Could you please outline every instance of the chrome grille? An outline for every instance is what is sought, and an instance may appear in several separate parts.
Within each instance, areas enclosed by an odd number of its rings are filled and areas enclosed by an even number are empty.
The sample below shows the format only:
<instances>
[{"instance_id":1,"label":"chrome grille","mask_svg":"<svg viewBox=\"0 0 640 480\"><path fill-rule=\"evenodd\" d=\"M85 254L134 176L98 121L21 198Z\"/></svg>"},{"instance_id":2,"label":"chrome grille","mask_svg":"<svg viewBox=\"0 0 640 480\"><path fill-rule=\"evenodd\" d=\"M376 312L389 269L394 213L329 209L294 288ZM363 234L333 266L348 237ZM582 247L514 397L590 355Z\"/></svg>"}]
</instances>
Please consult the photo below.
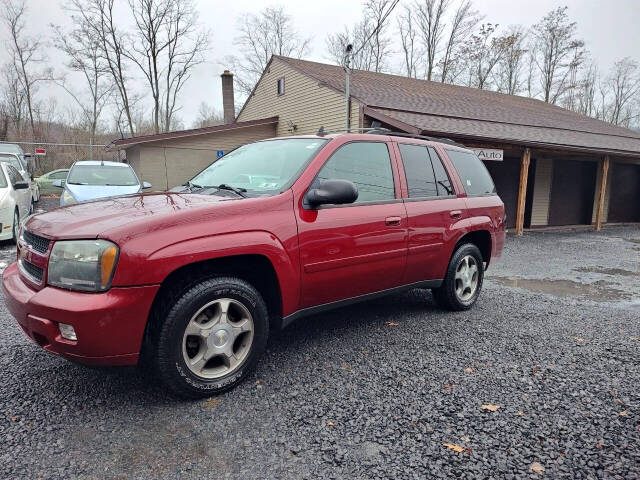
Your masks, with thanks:
<instances>
[{"instance_id":1,"label":"chrome grille","mask_svg":"<svg viewBox=\"0 0 640 480\"><path fill-rule=\"evenodd\" d=\"M43 277L43 269L33 264L20 258L19 265L25 274L33 280L38 283L42 283Z\"/></svg>"},{"instance_id":2,"label":"chrome grille","mask_svg":"<svg viewBox=\"0 0 640 480\"><path fill-rule=\"evenodd\" d=\"M39 236L28 231L24 230L22 235L25 242L28 245L35 251L43 254L47 252L50 244L51 243L49 239Z\"/></svg>"}]
</instances>

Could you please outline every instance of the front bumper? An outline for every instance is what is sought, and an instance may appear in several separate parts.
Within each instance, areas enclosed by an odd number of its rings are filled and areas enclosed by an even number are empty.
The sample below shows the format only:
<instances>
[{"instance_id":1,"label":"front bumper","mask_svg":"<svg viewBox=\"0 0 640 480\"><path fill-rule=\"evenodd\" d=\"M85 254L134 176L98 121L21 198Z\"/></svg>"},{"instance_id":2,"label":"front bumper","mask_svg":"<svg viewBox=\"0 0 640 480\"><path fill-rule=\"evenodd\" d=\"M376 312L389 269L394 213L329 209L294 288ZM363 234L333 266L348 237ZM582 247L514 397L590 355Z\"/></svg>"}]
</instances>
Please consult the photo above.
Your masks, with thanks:
<instances>
[{"instance_id":1,"label":"front bumper","mask_svg":"<svg viewBox=\"0 0 640 480\"><path fill-rule=\"evenodd\" d=\"M5 270L2 283L7 307L23 330L29 337L46 350L77 362L98 365L135 365L138 360L147 319L151 306L159 285L119 288L113 288L103 293L89 293L75 292L52 287L46 287L38 291L31 288L21 279L16 262ZM77 335L78 341L70 341L60 335L58 322L72 325Z\"/></svg>"}]
</instances>

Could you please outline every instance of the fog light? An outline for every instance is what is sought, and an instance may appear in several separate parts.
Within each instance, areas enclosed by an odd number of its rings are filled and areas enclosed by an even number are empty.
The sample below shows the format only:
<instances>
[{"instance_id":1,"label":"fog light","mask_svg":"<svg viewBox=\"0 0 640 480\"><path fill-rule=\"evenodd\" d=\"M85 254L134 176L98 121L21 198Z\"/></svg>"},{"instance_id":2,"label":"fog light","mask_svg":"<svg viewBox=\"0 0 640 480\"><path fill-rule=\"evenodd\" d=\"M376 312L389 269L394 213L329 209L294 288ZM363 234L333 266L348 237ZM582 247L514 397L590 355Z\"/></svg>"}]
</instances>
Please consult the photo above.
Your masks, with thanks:
<instances>
[{"instance_id":1,"label":"fog light","mask_svg":"<svg viewBox=\"0 0 640 480\"><path fill-rule=\"evenodd\" d=\"M77 341L77 338L76 333L72 325L65 324L63 323L59 323L59 329L61 334L63 338L74 341Z\"/></svg>"}]
</instances>

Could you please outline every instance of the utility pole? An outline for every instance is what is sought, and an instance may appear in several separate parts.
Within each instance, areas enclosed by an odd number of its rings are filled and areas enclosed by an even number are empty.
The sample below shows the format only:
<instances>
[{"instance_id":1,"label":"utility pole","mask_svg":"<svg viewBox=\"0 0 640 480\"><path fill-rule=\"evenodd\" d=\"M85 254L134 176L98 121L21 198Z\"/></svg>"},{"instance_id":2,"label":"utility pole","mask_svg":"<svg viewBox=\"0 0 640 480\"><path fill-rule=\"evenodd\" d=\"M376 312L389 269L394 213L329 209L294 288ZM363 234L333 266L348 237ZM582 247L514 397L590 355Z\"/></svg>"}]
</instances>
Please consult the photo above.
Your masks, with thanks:
<instances>
[{"instance_id":1,"label":"utility pole","mask_svg":"<svg viewBox=\"0 0 640 480\"><path fill-rule=\"evenodd\" d=\"M344 70L346 74L345 93L345 98L346 120L345 125L347 133L350 131L350 93L351 57L353 46L352 44L348 44L345 50Z\"/></svg>"}]
</instances>

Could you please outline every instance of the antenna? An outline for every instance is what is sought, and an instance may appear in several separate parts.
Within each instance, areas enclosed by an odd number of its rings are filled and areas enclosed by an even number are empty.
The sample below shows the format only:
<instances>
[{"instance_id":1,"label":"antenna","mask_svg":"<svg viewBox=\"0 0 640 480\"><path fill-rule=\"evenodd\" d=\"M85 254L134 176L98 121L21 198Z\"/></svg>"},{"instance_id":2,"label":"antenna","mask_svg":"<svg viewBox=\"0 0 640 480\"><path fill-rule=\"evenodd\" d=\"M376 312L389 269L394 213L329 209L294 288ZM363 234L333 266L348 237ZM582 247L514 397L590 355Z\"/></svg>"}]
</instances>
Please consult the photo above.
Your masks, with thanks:
<instances>
[{"instance_id":1,"label":"antenna","mask_svg":"<svg viewBox=\"0 0 640 480\"><path fill-rule=\"evenodd\" d=\"M350 129L350 89L351 61L351 57L353 48L353 44L348 44L345 50L344 65L344 69L346 74L345 87L345 106L346 114L345 127L348 132Z\"/></svg>"}]
</instances>

